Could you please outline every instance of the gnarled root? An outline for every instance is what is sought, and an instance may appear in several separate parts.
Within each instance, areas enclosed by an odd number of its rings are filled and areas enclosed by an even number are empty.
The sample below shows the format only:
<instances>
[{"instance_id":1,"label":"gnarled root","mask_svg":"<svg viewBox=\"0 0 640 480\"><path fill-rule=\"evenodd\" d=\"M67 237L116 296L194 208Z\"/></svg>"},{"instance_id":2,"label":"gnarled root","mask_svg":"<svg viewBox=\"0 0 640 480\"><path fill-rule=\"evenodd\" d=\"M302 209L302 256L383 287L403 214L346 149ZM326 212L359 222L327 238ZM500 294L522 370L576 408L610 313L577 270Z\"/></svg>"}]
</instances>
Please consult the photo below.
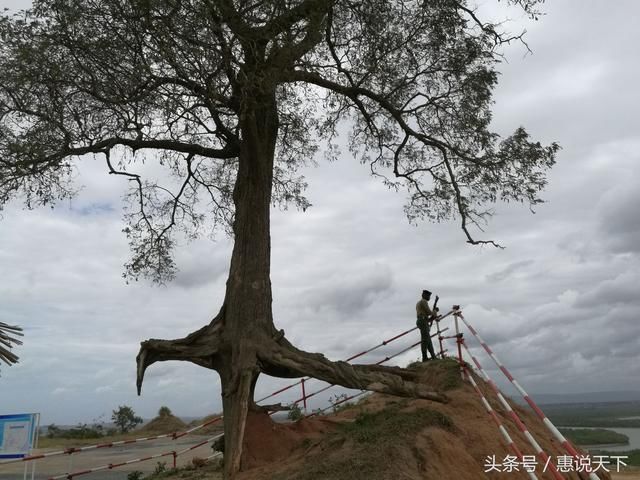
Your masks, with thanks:
<instances>
[{"instance_id":1,"label":"gnarled root","mask_svg":"<svg viewBox=\"0 0 640 480\"><path fill-rule=\"evenodd\" d=\"M188 361L218 371L221 378L224 415L225 447L225 479L233 480L241 469L242 449L248 410L257 410L261 408L255 405L253 395L258 376L260 372L281 377L301 377L308 376L352 389L367 390L406 397L422 398L444 403L449 400L446 395L432 390L418 381L418 372L395 367L375 365L353 365L343 361L333 362L321 354L304 352L291 345L283 335L274 335L272 331L253 330L242 335L233 335L234 331L223 333L224 326L223 309L220 314L208 325L182 339L170 340L153 339L143 342L137 358L138 370L137 382L139 394L146 368L157 361L176 360Z\"/></svg>"},{"instance_id":2,"label":"gnarled root","mask_svg":"<svg viewBox=\"0 0 640 480\"><path fill-rule=\"evenodd\" d=\"M168 340L150 339L142 342L139 352L136 358L137 366L137 385L138 395L140 395L145 372L147 368L155 362L171 360L189 361L209 369L215 369L216 356L220 350L222 339L221 335L223 327L221 320L224 311L221 311L215 319L208 325L180 339Z\"/></svg>"},{"instance_id":3,"label":"gnarled root","mask_svg":"<svg viewBox=\"0 0 640 480\"><path fill-rule=\"evenodd\" d=\"M305 352L297 349L289 344L271 342L268 347L259 353L260 361L266 364L276 364L276 369L281 370L286 369L294 376L310 376L331 383L354 389L367 390L406 397L422 398L443 403L447 403L449 399L445 394L433 391L416 381L419 373L395 367L385 367L377 365L353 365L342 361L332 362L321 354Z\"/></svg>"}]
</instances>

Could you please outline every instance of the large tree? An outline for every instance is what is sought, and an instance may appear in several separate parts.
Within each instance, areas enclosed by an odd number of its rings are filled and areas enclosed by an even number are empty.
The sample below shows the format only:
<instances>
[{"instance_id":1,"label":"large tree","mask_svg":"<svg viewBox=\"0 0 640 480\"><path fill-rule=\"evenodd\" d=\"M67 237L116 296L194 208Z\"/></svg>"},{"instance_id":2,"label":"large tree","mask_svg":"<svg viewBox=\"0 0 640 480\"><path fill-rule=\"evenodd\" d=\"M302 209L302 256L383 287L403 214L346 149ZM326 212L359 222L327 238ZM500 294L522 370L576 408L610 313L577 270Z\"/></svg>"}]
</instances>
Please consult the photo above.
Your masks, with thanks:
<instances>
[{"instance_id":1,"label":"large tree","mask_svg":"<svg viewBox=\"0 0 640 480\"><path fill-rule=\"evenodd\" d=\"M332 362L320 354L297 350L274 325L270 276L270 208L276 203L308 208L300 167L313 160L319 145L331 156L340 130L349 129L350 151L390 188L407 190L406 213L411 221L457 218L468 243L494 243L475 239L473 229L484 224L495 201L518 201L536 205L558 147L534 142L522 127L505 139L490 131L492 94L502 45L522 37L505 33L499 24L483 21L465 0L37 0L31 10L0 20L0 206L18 195L30 208L73 195L71 179L77 162L98 158L109 172L131 182L130 203L125 215L132 256L125 269L130 277L147 276L160 283L171 278L175 270L171 252L179 231L196 236L206 224L225 228L235 240L223 304L211 323L181 339L143 341L138 357L138 389L146 368L158 361L185 360L217 371L221 377L225 435L225 475L232 479L239 470L247 408L254 408L253 392L259 373L282 377L310 376L347 387L445 401L447 397L416 382L412 372L397 368ZM136 163L154 158L174 176L175 188L141 177ZM511 0L507 3L535 18L538 0Z\"/></svg>"}]
</instances>

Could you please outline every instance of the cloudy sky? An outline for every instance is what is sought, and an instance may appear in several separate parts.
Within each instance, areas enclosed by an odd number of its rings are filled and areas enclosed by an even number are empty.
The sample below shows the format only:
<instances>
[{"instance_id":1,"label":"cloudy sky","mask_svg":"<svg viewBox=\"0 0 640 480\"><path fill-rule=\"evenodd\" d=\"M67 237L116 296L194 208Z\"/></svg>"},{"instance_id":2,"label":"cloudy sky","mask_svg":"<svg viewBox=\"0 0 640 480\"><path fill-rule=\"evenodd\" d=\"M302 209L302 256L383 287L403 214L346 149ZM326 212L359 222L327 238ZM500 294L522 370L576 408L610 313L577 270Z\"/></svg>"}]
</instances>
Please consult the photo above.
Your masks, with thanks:
<instances>
[{"instance_id":1,"label":"cloudy sky","mask_svg":"<svg viewBox=\"0 0 640 480\"><path fill-rule=\"evenodd\" d=\"M518 46L509 49L495 97L495 130L507 134L522 123L542 142L558 141L563 146L543 197L548 201L532 215L524 206L498 206L486 235L508 247L504 250L467 245L456 223L409 225L402 210L404 195L389 191L349 157L306 171L312 208L305 213L274 211L272 235L275 322L297 346L339 360L414 326L414 306L423 287L440 294L442 307L462 303L466 316L529 392L566 393L640 389L640 149L638 31L639 4L634 1L570 1L547 2L541 22L526 24L532 56ZM149 368L141 398L135 392L135 358L141 339L181 337L207 323L220 306L231 247L226 238L184 245L177 253L180 272L176 281L162 288L142 283L126 285L121 275L129 251L121 229L123 182L106 175L104 163L87 159L81 163L78 184L85 186L77 198L52 210L25 211L18 204L7 207L0 222L0 320L25 327L25 345L16 350L22 359L16 367L2 367L0 381L0 413L41 412L43 423L71 424L107 418L116 406L126 404L145 417L152 417L161 405L168 405L177 415L198 416L221 409L219 382L216 373L189 364L163 363ZM418 340L415 334L363 360L373 362ZM271 392L284 382L261 378L258 393ZM399 365L419 357L418 350L398 358ZM491 361L474 346L474 350L488 367ZM1 0L0 7L17 5Z\"/></svg>"}]
</instances>

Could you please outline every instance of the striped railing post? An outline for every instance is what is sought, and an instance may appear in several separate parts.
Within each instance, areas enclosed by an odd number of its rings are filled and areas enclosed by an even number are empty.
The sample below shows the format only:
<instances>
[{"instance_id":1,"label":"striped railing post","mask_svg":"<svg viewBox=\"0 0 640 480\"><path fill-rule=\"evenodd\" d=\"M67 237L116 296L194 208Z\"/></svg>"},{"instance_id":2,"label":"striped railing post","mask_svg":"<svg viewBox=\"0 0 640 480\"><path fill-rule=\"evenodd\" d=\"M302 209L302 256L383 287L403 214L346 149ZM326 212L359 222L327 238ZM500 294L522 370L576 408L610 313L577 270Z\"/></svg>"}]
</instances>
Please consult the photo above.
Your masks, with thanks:
<instances>
[{"instance_id":1,"label":"striped railing post","mask_svg":"<svg viewBox=\"0 0 640 480\"><path fill-rule=\"evenodd\" d=\"M507 378L514 386L523 397L527 403L541 420L544 425L561 444L566 451L580 463L582 457L575 448L562 434L548 418L546 415L533 400L502 363L497 356L478 333L466 320L460 312L459 316L462 321L476 338L494 362ZM590 480L600 480L598 476L593 472L588 472Z\"/></svg>"}]
</instances>

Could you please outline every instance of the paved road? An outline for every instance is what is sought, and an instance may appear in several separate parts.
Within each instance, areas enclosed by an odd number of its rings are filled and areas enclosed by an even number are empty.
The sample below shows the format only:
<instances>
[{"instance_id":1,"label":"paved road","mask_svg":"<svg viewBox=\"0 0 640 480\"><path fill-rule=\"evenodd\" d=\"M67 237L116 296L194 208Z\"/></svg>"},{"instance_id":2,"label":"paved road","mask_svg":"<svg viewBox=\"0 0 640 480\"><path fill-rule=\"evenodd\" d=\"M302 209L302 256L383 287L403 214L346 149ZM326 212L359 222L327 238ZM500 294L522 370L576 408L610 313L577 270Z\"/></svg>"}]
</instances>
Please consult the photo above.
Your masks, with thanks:
<instances>
[{"instance_id":1,"label":"paved road","mask_svg":"<svg viewBox=\"0 0 640 480\"><path fill-rule=\"evenodd\" d=\"M81 478L85 478L89 480L127 480L128 472L120 471L119 472L113 471L108 472L99 472L93 473ZM0 473L0 480L23 480L23 474L6 474ZM50 477L44 474L37 474L34 476L34 480L46 480ZM31 475L27 475L27 480L31 479Z\"/></svg>"},{"instance_id":2,"label":"paved road","mask_svg":"<svg viewBox=\"0 0 640 480\"><path fill-rule=\"evenodd\" d=\"M112 463L118 463L137 458L145 457L160 453L182 450L206 440L206 436L189 435L175 441L165 439L142 443L88 451L71 455L61 455L38 460L30 463L35 463L36 469L35 480L45 480L50 477L70 472L74 472ZM114 470L106 470L85 475L76 478L90 480L126 480L128 472L138 470L147 473L153 471L157 466L158 462L166 462L166 467L171 467L173 462L172 455L147 461L124 466ZM0 465L0 480L23 480L25 465L21 462L7 465ZM213 452L208 444L178 457L177 466L188 465L193 457L207 457ZM39 453L58 449L36 451ZM27 479L31 479L30 470Z\"/></svg>"}]
</instances>

